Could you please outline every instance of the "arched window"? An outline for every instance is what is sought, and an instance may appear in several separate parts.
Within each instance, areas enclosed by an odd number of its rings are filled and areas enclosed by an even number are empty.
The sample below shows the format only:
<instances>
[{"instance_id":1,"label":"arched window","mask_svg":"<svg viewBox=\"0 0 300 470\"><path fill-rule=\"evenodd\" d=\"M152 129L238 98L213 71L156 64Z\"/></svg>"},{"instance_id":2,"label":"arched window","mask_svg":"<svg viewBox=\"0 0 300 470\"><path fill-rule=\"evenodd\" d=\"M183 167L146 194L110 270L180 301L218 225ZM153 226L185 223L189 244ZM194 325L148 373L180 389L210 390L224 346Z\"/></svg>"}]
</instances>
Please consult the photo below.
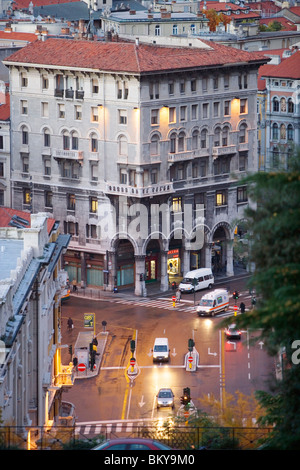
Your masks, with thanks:
<instances>
[{"instance_id":1,"label":"arched window","mask_svg":"<svg viewBox=\"0 0 300 470\"><path fill-rule=\"evenodd\" d=\"M193 131L192 136L192 150L198 149L199 147L199 132L197 129Z\"/></svg>"},{"instance_id":2,"label":"arched window","mask_svg":"<svg viewBox=\"0 0 300 470\"><path fill-rule=\"evenodd\" d=\"M43 132L44 147L50 147L50 133L49 129L45 128Z\"/></svg>"},{"instance_id":3,"label":"arched window","mask_svg":"<svg viewBox=\"0 0 300 470\"><path fill-rule=\"evenodd\" d=\"M291 97L290 99L289 97L288 102L288 113L294 113L294 103Z\"/></svg>"},{"instance_id":4,"label":"arched window","mask_svg":"<svg viewBox=\"0 0 300 470\"><path fill-rule=\"evenodd\" d=\"M216 147L220 146L221 133L221 129L222 128L218 127L215 129L214 136L214 146Z\"/></svg>"},{"instance_id":5,"label":"arched window","mask_svg":"<svg viewBox=\"0 0 300 470\"><path fill-rule=\"evenodd\" d=\"M124 135L120 135L118 140L119 146L119 155L127 155L127 139Z\"/></svg>"},{"instance_id":6,"label":"arched window","mask_svg":"<svg viewBox=\"0 0 300 470\"><path fill-rule=\"evenodd\" d=\"M150 143L150 155L158 155L159 153L159 135L157 134L153 134L155 135L152 135Z\"/></svg>"},{"instance_id":7,"label":"arched window","mask_svg":"<svg viewBox=\"0 0 300 470\"><path fill-rule=\"evenodd\" d=\"M201 132L201 148L207 148L207 131L208 133L207 129L203 129Z\"/></svg>"},{"instance_id":8,"label":"arched window","mask_svg":"<svg viewBox=\"0 0 300 470\"><path fill-rule=\"evenodd\" d=\"M90 144L91 152L98 152L98 142L97 135L96 133L92 133L90 136Z\"/></svg>"},{"instance_id":9,"label":"arched window","mask_svg":"<svg viewBox=\"0 0 300 470\"><path fill-rule=\"evenodd\" d=\"M68 131L64 131L63 134L63 149L66 150L70 150L70 136Z\"/></svg>"},{"instance_id":10,"label":"arched window","mask_svg":"<svg viewBox=\"0 0 300 470\"><path fill-rule=\"evenodd\" d=\"M274 123L272 127L272 139L274 140L278 140L279 136L278 125L277 123Z\"/></svg>"},{"instance_id":11,"label":"arched window","mask_svg":"<svg viewBox=\"0 0 300 470\"><path fill-rule=\"evenodd\" d=\"M287 139L290 141L294 139L294 129L292 125L290 123L287 128Z\"/></svg>"},{"instance_id":12,"label":"arched window","mask_svg":"<svg viewBox=\"0 0 300 470\"><path fill-rule=\"evenodd\" d=\"M178 33L178 26L177 25L173 25L173 35L177 35Z\"/></svg>"},{"instance_id":13,"label":"arched window","mask_svg":"<svg viewBox=\"0 0 300 470\"><path fill-rule=\"evenodd\" d=\"M286 140L286 126L283 124L281 124L280 129L280 139L282 140Z\"/></svg>"},{"instance_id":14,"label":"arched window","mask_svg":"<svg viewBox=\"0 0 300 470\"><path fill-rule=\"evenodd\" d=\"M222 134L222 146L228 146L229 144L229 125L228 127L227 125L223 127Z\"/></svg>"},{"instance_id":15,"label":"arched window","mask_svg":"<svg viewBox=\"0 0 300 470\"><path fill-rule=\"evenodd\" d=\"M275 96L273 99L273 111L278 112L279 112L279 102L277 98Z\"/></svg>"},{"instance_id":16,"label":"arched window","mask_svg":"<svg viewBox=\"0 0 300 470\"><path fill-rule=\"evenodd\" d=\"M72 149L74 150L78 150L79 146L79 140L78 133L75 131L74 130L71 134Z\"/></svg>"},{"instance_id":17,"label":"arched window","mask_svg":"<svg viewBox=\"0 0 300 470\"><path fill-rule=\"evenodd\" d=\"M176 153L176 134L177 133L173 132L170 137L170 153Z\"/></svg>"},{"instance_id":18,"label":"arched window","mask_svg":"<svg viewBox=\"0 0 300 470\"><path fill-rule=\"evenodd\" d=\"M28 145L29 141L29 135L28 128L26 126L22 126L21 130L21 134L22 144L24 145Z\"/></svg>"},{"instance_id":19,"label":"arched window","mask_svg":"<svg viewBox=\"0 0 300 470\"><path fill-rule=\"evenodd\" d=\"M242 123L240 126L239 141L239 143L243 143L247 142L247 125L246 123Z\"/></svg>"},{"instance_id":20,"label":"arched window","mask_svg":"<svg viewBox=\"0 0 300 470\"><path fill-rule=\"evenodd\" d=\"M160 36L160 25L156 25L155 28L155 36Z\"/></svg>"},{"instance_id":21,"label":"arched window","mask_svg":"<svg viewBox=\"0 0 300 470\"><path fill-rule=\"evenodd\" d=\"M183 152L185 149L185 135L184 131L181 131L178 136L178 150L179 152Z\"/></svg>"},{"instance_id":22,"label":"arched window","mask_svg":"<svg viewBox=\"0 0 300 470\"><path fill-rule=\"evenodd\" d=\"M283 96L280 101L280 111L282 112L286 112L286 100Z\"/></svg>"}]
</instances>

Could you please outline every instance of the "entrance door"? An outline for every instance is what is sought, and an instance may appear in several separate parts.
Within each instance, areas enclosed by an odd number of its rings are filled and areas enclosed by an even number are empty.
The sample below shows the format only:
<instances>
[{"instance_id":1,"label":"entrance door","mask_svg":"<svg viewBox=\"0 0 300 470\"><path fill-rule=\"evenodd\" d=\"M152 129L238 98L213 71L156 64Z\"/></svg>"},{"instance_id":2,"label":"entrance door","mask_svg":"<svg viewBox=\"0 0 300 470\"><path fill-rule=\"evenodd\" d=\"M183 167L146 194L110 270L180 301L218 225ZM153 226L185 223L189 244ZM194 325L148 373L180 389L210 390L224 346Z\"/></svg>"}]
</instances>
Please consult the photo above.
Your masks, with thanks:
<instances>
[{"instance_id":1,"label":"entrance door","mask_svg":"<svg viewBox=\"0 0 300 470\"><path fill-rule=\"evenodd\" d=\"M149 259L149 258L145 261L146 273L146 282L148 282L155 281L157 278L157 259L156 257L152 257L152 258Z\"/></svg>"}]
</instances>

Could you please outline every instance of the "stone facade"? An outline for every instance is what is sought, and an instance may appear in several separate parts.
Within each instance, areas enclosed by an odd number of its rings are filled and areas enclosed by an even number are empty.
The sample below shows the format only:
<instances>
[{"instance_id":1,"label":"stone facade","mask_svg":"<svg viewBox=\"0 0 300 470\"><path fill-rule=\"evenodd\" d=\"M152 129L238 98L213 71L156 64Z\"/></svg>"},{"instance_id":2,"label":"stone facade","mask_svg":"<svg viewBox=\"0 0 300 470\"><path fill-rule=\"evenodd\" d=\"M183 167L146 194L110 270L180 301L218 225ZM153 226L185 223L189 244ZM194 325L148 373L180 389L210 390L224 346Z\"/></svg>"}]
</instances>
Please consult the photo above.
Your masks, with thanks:
<instances>
[{"instance_id":1,"label":"stone facade","mask_svg":"<svg viewBox=\"0 0 300 470\"><path fill-rule=\"evenodd\" d=\"M55 63L55 49L60 43L48 40L43 44L38 42L29 50L40 49L33 59L27 59L26 48L4 61L10 69L12 148L13 171L12 176L13 205L34 212L44 210L51 212L72 239L65 261L70 278L79 284L111 289L115 286L134 286L136 295L146 295L147 281L160 280L162 290L168 289L168 277L181 276L191 268L212 266L217 270L225 270L228 276L233 273L233 249L234 233L248 203L246 188L238 188L238 179L249 171L257 171L256 103L257 97L257 69L266 60L259 56L202 41L192 48L155 47L150 45L113 43L91 44L77 41L84 55L88 48L105 48L106 53L97 57L109 57L108 64L89 66L89 57L79 65L70 63L67 51L58 67ZM38 55L46 44L49 55L52 47L54 61ZM203 235L196 244L190 230L198 228ZM119 69L113 57L120 57L124 62ZM138 68L132 65L137 56ZM211 65L205 66L205 60L212 61Z\"/></svg>"}]
</instances>

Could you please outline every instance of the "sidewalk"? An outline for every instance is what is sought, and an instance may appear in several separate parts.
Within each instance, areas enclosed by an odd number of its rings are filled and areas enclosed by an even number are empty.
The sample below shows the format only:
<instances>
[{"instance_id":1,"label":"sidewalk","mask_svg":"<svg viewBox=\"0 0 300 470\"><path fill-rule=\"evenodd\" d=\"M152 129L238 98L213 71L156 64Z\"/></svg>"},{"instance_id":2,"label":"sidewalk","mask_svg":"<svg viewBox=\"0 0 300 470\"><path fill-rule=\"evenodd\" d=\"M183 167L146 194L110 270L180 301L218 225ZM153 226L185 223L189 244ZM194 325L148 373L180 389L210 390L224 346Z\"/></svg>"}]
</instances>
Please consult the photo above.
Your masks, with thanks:
<instances>
[{"instance_id":1,"label":"sidewalk","mask_svg":"<svg viewBox=\"0 0 300 470\"><path fill-rule=\"evenodd\" d=\"M143 297L137 296L134 293L134 288L119 288L117 293L100 289L87 287L85 288L81 288L79 287L77 291L73 292L71 290L71 296L82 298L87 298L93 300L101 300L114 299L116 300L121 298L130 300L143 299ZM157 282L147 283L146 286L147 295L146 298L154 298L159 295L161 297L167 296L168 297L176 292L170 288L166 291L160 291L160 283L158 280ZM227 281L229 282L240 276L249 274L245 269L239 268L234 268L234 275L228 278L225 273L220 273L214 274L215 283ZM182 277L175 277L170 280L170 285L174 280L178 286L182 279Z\"/></svg>"},{"instance_id":2,"label":"sidewalk","mask_svg":"<svg viewBox=\"0 0 300 470\"><path fill-rule=\"evenodd\" d=\"M84 379L94 377L98 375L100 368L108 336L109 332L107 331L103 332L98 333L97 336L96 335L98 342L97 350L97 354L95 360L95 366L93 370L90 370L90 368L86 368L85 370L81 372L74 368L74 378L77 379ZM89 348L89 344L87 344L87 348Z\"/></svg>"}]
</instances>

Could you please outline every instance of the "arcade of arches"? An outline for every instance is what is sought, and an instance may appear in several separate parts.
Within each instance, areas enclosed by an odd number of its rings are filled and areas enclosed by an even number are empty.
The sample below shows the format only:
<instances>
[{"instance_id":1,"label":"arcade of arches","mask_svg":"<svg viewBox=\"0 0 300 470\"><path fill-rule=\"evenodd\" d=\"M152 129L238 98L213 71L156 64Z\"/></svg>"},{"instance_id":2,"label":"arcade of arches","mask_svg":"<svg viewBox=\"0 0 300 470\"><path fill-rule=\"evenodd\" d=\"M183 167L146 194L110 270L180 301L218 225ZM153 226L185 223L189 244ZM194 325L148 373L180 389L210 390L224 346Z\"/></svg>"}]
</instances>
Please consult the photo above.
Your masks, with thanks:
<instances>
[{"instance_id":1,"label":"arcade of arches","mask_svg":"<svg viewBox=\"0 0 300 470\"><path fill-rule=\"evenodd\" d=\"M147 285L154 282L159 282L161 291L168 290L169 284L174 280L178 282L186 271L203 267L211 267L215 275L222 275L229 276L233 275L234 250L236 238L242 237L244 232L236 227L234 231L227 223L221 222L215 226L213 230L205 232L205 245L199 250L186 250L184 239L176 239L164 240L153 238L149 238L142 248L135 245L134 241L124 238L112 241L110 250L104 254L76 252L69 249L65 257L65 268L69 275L70 282L75 281L77 285L100 288L108 290L127 288L131 288L138 296L145 296L147 292Z\"/></svg>"}]
</instances>

